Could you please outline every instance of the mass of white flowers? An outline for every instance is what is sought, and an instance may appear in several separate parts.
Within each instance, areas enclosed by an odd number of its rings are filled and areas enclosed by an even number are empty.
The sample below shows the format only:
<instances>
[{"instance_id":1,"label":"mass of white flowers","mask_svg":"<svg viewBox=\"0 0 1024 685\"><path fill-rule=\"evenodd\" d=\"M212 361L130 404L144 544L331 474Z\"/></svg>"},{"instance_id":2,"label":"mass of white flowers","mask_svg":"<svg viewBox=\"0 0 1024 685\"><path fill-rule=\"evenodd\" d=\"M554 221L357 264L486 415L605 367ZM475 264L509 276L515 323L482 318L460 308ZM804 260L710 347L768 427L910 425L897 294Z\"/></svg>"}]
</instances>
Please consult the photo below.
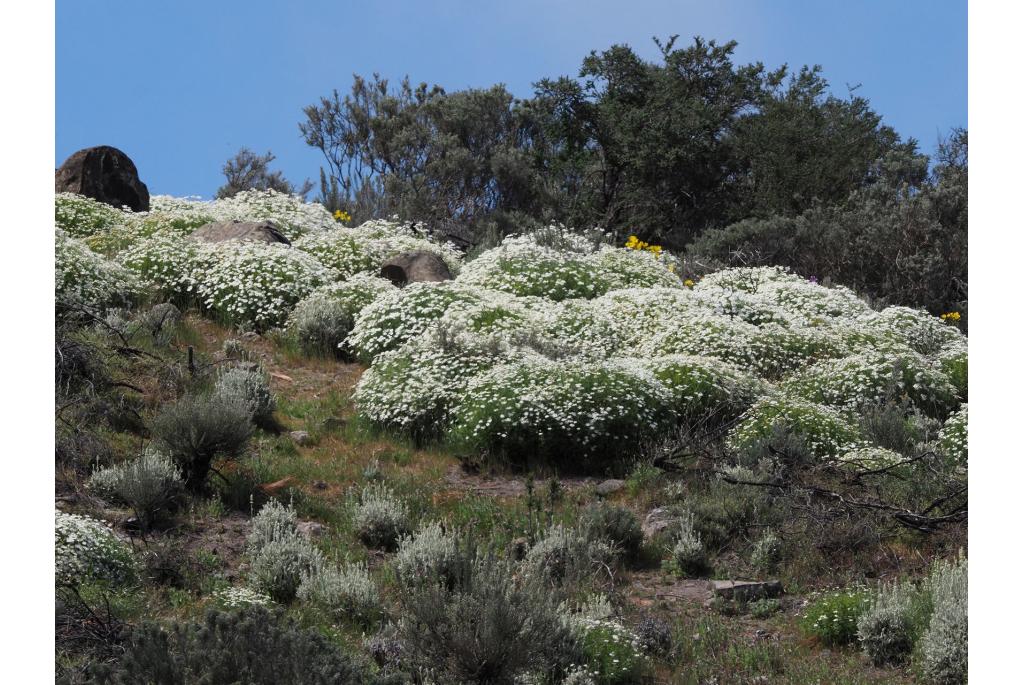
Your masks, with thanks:
<instances>
[{"instance_id":1,"label":"mass of white flowers","mask_svg":"<svg viewBox=\"0 0 1024 685\"><path fill-rule=\"evenodd\" d=\"M968 460L968 404L964 403L959 409L950 416L940 431L938 437L939 446L943 453L955 462L958 467L966 469Z\"/></svg>"},{"instance_id":2,"label":"mass of white flowers","mask_svg":"<svg viewBox=\"0 0 1024 685\"><path fill-rule=\"evenodd\" d=\"M133 273L120 265L92 251L81 241L72 237L59 228L55 232L55 295L59 299L102 308L127 304L141 291L141 285Z\"/></svg>"},{"instance_id":3,"label":"mass of white flowers","mask_svg":"<svg viewBox=\"0 0 1024 685\"><path fill-rule=\"evenodd\" d=\"M103 581L115 584L130 583L137 575L137 566L130 546L119 538L104 522L84 516L66 513L58 510L55 514L55 584L62 586L76 586L88 581Z\"/></svg>"}]
</instances>

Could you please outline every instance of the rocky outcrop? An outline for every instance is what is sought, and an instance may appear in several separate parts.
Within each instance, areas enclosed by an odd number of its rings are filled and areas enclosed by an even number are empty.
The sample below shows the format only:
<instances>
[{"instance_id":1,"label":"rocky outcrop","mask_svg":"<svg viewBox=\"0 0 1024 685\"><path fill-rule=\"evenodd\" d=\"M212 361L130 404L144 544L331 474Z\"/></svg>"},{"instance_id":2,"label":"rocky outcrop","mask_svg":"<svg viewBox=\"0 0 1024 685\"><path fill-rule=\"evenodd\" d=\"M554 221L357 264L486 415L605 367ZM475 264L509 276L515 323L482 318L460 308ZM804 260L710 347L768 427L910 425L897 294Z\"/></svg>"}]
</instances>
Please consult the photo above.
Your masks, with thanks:
<instances>
[{"instance_id":1,"label":"rocky outcrop","mask_svg":"<svg viewBox=\"0 0 1024 685\"><path fill-rule=\"evenodd\" d=\"M125 153L111 146L99 146L80 150L71 155L55 173L55 191L76 193L119 208L126 206L137 212L150 211L150 197L148 189L139 178L136 166Z\"/></svg>"},{"instance_id":2,"label":"rocky outcrop","mask_svg":"<svg viewBox=\"0 0 1024 685\"><path fill-rule=\"evenodd\" d=\"M394 256L383 263L380 272L381 277L388 279L397 286L402 286L408 283L421 282L439 282L453 279L447 264L436 254L428 251L413 251Z\"/></svg>"},{"instance_id":3,"label":"rocky outcrop","mask_svg":"<svg viewBox=\"0 0 1024 685\"><path fill-rule=\"evenodd\" d=\"M269 221L253 222L234 221L213 222L203 225L194 231L189 237L193 239L211 243L218 243L228 241L249 241L262 242L270 244L277 243L291 245L289 241L273 222Z\"/></svg>"}]
</instances>

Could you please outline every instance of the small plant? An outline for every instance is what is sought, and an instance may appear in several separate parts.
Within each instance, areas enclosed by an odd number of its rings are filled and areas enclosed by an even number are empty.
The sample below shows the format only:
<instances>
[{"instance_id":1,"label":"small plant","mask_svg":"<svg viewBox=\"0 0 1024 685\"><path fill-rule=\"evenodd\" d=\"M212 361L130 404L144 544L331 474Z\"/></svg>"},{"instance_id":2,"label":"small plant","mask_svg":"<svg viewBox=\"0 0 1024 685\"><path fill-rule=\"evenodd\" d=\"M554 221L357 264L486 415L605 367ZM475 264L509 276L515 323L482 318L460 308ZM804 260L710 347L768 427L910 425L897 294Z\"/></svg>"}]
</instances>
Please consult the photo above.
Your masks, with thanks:
<instances>
[{"instance_id":1,"label":"small plant","mask_svg":"<svg viewBox=\"0 0 1024 685\"><path fill-rule=\"evenodd\" d=\"M381 603L376 586L370 576L365 564L346 564L338 568L325 568L305 577L298 589L297 595L300 600L314 604L324 609L336 620L353 617L365 623L369 622L381 613Z\"/></svg>"},{"instance_id":2,"label":"small plant","mask_svg":"<svg viewBox=\"0 0 1024 685\"><path fill-rule=\"evenodd\" d=\"M252 520L252 527L247 539L247 547L249 555L255 555L264 547L271 542L297 536L297 514L291 506L286 506L275 500L269 500L260 510Z\"/></svg>"},{"instance_id":3,"label":"small plant","mask_svg":"<svg viewBox=\"0 0 1024 685\"><path fill-rule=\"evenodd\" d=\"M240 401L247 407L253 420L257 423L265 423L271 419L276 406L276 400L270 388L268 378L262 370L252 370L239 367L235 367L222 372L217 378L214 391L215 396L219 396L227 402L234 400Z\"/></svg>"},{"instance_id":4,"label":"small plant","mask_svg":"<svg viewBox=\"0 0 1024 685\"><path fill-rule=\"evenodd\" d=\"M401 537L409 532L409 514L407 505L382 483L375 483L364 488L359 502L355 508L353 523L360 540L370 548L393 550Z\"/></svg>"},{"instance_id":5,"label":"small plant","mask_svg":"<svg viewBox=\"0 0 1024 685\"><path fill-rule=\"evenodd\" d=\"M639 621L634 630L641 645L645 651L657 654L668 654L672 647L673 639L671 626L665 622L653 616L646 616Z\"/></svg>"},{"instance_id":6,"label":"small plant","mask_svg":"<svg viewBox=\"0 0 1024 685\"><path fill-rule=\"evenodd\" d=\"M781 604L778 599L770 598L762 598L749 603L747 606L747 610L751 617L762 619L767 618L781 611Z\"/></svg>"},{"instance_id":7,"label":"small plant","mask_svg":"<svg viewBox=\"0 0 1024 685\"><path fill-rule=\"evenodd\" d=\"M967 683L968 667L968 584L967 561L961 558L951 563L941 563L931 572L930 581L934 609L927 629L921 640L922 669L931 682L941 685L960 685Z\"/></svg>"},{"instance_id":8,"label":"small plant","mask_svg":"<svg viewBox=\"0 0 1024 685\"><path fill-rule=\"evenodd\" d=\"M116 585L125 585L134 582L137 577L138 568L130 546L118 538L108 526L101 521L82 516L55 511L55 581L58 586L75 587L90 581L101 581Z\"/></svg>"},{"instance_id":9,"label":"small plant","mask_svg":"<svg viewBox=\"0 0 1024 685\"><path fill-rule=\"evenodd\" d=\"M772 530L767 530L759 540L755 544L751 554L751 562L754 567L765 572L773 572L782 558L782 541Z\"/></svg>"},{"instance_id":10,"label":"small plant","mask_svg":"<svg viewBox=\"0 0 1024 685\"><path fill-rule=\"evenodd\" d=\"M271 597L276 602L287 603L294 599L304 577L320 573L324 563L322 555L306 538L296 535L273 540L262 546L252 559L249 574L249 581L254 589Z\"/></svg>"},{"instance_id":11,"label":"small plant","mask_svg":"<svg viewBox=\"0 0 1024 685\"><path fill-rule=\"evenodd\" d=\"M706 571L708 562L706 550L699 534L696 529L693 514L686 510L681 516L674 545L671 550L668 565L671 571L683 576L693 576L701 574Z\"/></svg>"},{"instance_id":12,"label":"small plant","mask_svg":"<svg viewBox=\"0 0 1024 685\"><path fill-rule=\"evenodd\" d=\"M835 646L851 644L857 641L857 626L859 618L870 607L871 597L867 590L860 588L854 588L833 591L825 594L809 605L801 618L801 627L806 634L829 646Z\"/></svg>"},{"instance_id":13,"label":"small plant","mask_svg":"<svg viewBox=\"0 0 1024 685\"><path fill-rule=\"evenodd\" d=\"M449 583L454 579L458 554L456 538L446 532L440 523L435 521L421 527L415 535L402 538L394 563L398 575L402 582L409 583L440 580Z\"/></svg>"},{"instance_id":14,"label":"small plant","mask_svg":"<svg viewBox=\"0 0 1024 685\"><path fill-rule=\"evenodd\" d=\"M164 407L153 421L152 432L157 441L169 454L181 471L187 488L193 491L202 490L213 461L216 457L234 457L242 452L253 432L253 426L248 406L237 399L215 394L210 396L188 395Z\"/></svg>"},{"instance_id":15,"label":"small plant","mask_svg":"<svg viewBox=\"0 0 1024 685\"><path fill-rule=\"evenodd\" d=\"M576 629L580 636L582 650L586 656L586 667L596 682L602 685L625 685L641 682L649 667L640 638L630 630L613 620L584 619L577 625Z\"/></svg>"},{"instance_id":16,"label":"small plant","mask_svg":"<svg viewBox=\"0 0 1024 685\"><path fill-rule=\"evenodd\" d=\"M858 637L863 648L875 665L899 664L905 661L914 648L913 601L914 588L908 584L902 585L898 584L880 589L869 607L860 616L857 622Z\"/></svg>"},{"instance_id":17,"label":"small plant","mask_svg":"<svg viewBox=\"0 0 1024 685\"><path fill-rule=\"evenodd\" d=\"M395 286L385 279L367 274L359 274L341 283L324 286L314 291L296 305L288 320L288 330L306 354L330 357L343 357L342 344L352 329L359 313L381 296L395 290Z\"/></svg>"},{"instance_id":18,"label":"small plant","mask_svg":"<svg viewBox=\"0 0 1024 685\"><path fill-rule=\"evenodd\" d=\"M580 526L590 538L610 542L618 553L630 560L637 558L643 543L643 534L636 516L629 508L602 503L589 505L582 513L580 519Z\"/></svg>"},{"instance_id":19,"label":"small plant","mask_svg":"<svg viewBox=\"0 0 1024 685\"><path fill-rule=\"evenodd\" d=\"M254 605L259 606L268 606L272 603L272 599L266 594L244 587L228 587L215 592L213 597L216 603L221 607L225 609L236 609Z\"/></svg>"},{"instance_id":20,"label":"small plant","mask_svg":"<svg viewBox=\"0 0 1024 685\"><path fill-rule=\"evenodd\" d=\"M542 538L533 545L526 554L523 565L529 575L543 578L560 583L578 582L593 575L597 569L612 560L612 550L607 541L593 539L581 530L556 524L548 529Z\"/></svg>"},{"instance_id":21,"label":"small plant","mask_svg":"<svg viewBox=\"0 0 1024 685\"><path fill-rule=\"evenodd\" d=\"M175 505L181 493L183 483L180 472L169 456L148 448L141 456L130 462L98 471L89 480L88 487L102 496L123 502L130 506L144 526L150 526Z\"/></svg>"}]
</instances>

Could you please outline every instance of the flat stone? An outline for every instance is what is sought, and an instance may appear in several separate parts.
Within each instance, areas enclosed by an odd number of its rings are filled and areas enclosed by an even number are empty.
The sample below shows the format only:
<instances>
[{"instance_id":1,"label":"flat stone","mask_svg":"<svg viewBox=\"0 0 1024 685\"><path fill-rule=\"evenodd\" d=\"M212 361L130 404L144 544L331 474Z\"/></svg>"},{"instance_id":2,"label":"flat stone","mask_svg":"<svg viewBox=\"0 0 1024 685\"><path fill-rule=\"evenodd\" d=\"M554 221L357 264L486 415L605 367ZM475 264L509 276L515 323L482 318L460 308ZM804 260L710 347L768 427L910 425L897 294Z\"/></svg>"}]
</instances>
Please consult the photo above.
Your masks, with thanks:
<instances>
[{"instance_id":1,"label":"flat stone","mask_svg":"<svg viewBox=\"0 0 1024 685\"><path fill-rule=\"evenodd\" d=\"M608 479L598 484L595 488L595 492L600 495L609 495L622 490L626 484L624 480L618 479Z\"/></svg>"},{"instance_id":2,"label":"flat stone","mask_svg":"<svg viewBox=\"0 0 1024 685\"><path fill-rule=\"evenodd\" d=\"M712 580L709 583L713 596L721 598L746 602L766 598L778 597L783 594L783 588L781 582L777 580L757 581Z\"/></svg>"},{"instance_id":3,"label":"flat stone","mask_svg":"<svg viewBox=\"0 0 1024 685\"><path fill-rule=\"evenodd\" d=\"M678 524L681 519L667 507L659 507L652 510L647 514L641 527L645 539L649 540L661 534L670 528Z\"/></svg>"},{"instance_id":4,"label":"flat stone","mask_svg":"<svg viewBox=\"0 0 1024 685\"><path fill-rule=\"evenodd\" d=\"M389 280L397 286L401 287L408 283L421 282L440 282L453 279L451 273L445 262L436 253L425 251L413 251L396 255L385 261L381 267L380 276Z\"/></svg>"},{"instance_id":5,"label":"flat stone","mask_svg":"<svg viewBox=\"0 0 1024 685\"><path fill-rule=\"evenodd\" d=\"M189 235L190 239L213 243L218 243L228 241L242 241L261 242L269 244L277 244L290 245L290 242L272 221L247 222L232 220L231 221L213 222L204 225L198 228Z\"/></svg>"},{"instance_id":6,"label":"flat stone","mask_svg":"<svg viewBox=\"0 0 1024 685\"><path fill-rule=\"evenodd\" d=\"M309 444L311 440L308 432L306 431L296 430L289 433L290 436L296 444L303 446Z\"/></svg>"}]
</instances>

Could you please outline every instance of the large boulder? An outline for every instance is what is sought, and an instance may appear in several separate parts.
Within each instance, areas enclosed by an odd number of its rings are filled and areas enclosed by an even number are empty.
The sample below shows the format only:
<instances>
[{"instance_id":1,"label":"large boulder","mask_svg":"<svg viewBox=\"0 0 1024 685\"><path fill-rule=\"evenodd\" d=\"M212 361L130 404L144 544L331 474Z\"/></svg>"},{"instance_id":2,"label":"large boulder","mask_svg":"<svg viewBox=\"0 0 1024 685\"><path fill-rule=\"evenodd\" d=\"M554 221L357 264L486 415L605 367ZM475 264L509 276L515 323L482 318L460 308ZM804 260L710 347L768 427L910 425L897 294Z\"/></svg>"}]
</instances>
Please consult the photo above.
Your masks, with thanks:
<instances>
[{"instance_id":1,"label":"large boulder","mask_svg":"<svg viewBox=\"0 0 1024 685\"><path fill-rule=\"evenodd\" d=\"M259 222L247 222L232 220L233 221L214 222L203 225L197 229L189 236L191 239L214 243L229 241L250 241L291 245L289 241L273 222L267 220Z\"/></svg>"},{"instance_id":2,"label":"large boulder","mask_svg":"<svg viewBox=\"0 0 1024 685\"><path fill-rule=\"evenodd\" d=\"M55 192L68 192L86 196L118 208L126 206L137 212L150 211L150 198L148 188L139 178L136 166L125 153L111 146L98 146L80 150L71 155L55 173Z\"/></svg>"},{"instance_id":3,"label":"large boulder","mask_svg":"<svg viewBox=\"0 0 1024 685\"><path fill-rule=\"evenodd\" d=\"M397 286L402 286L408 283L419 282L439 282L453 279L451 273L445 262L435 253L421 250L403 253L390 258L383 263L380 272L381 277L388 279Z\"/></svg>"}]
</instances>

